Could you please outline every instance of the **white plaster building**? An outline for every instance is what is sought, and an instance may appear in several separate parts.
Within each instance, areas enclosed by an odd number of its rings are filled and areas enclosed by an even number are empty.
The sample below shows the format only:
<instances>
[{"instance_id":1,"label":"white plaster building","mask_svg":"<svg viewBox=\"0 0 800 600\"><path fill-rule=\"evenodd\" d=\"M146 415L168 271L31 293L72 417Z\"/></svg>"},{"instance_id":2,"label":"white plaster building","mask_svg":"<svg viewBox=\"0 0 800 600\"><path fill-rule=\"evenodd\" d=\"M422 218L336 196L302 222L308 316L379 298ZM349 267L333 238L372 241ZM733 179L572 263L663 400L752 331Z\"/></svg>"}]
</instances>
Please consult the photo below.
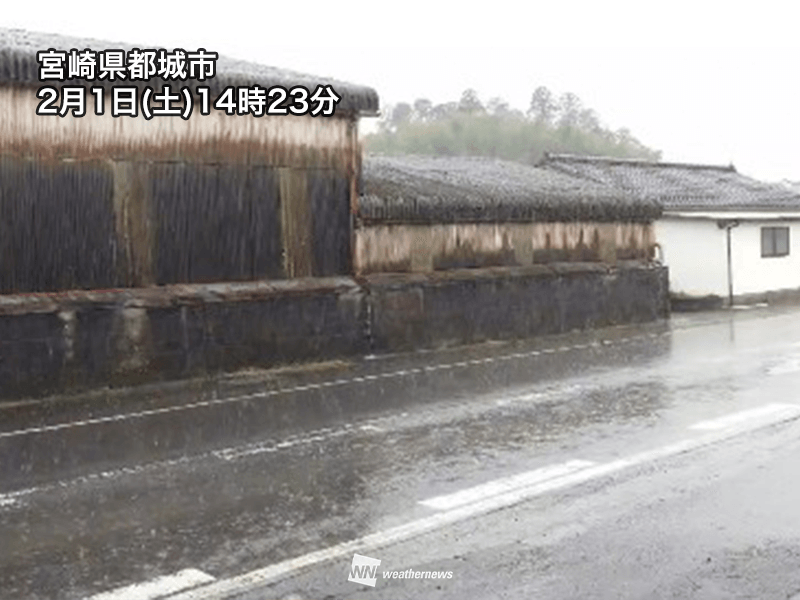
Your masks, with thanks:
<instances>
[{"instance_id":1,"label":"white plaster building","mask_svg":"<svg viewBox=\"0 0 800 600\"><path fill-rule=\"evenodd\" d=\"M629 194L658 201L663 208L662 217L655 222L656 255L669 267L670 291L674 304L703 301L713 304L770 302L788 294L800 294L800 193L786 186L761 182L738 173L733 166L720 166L650 162L636 160L558 155L548 155L541 165L615 187Z\"/></svg>"}]
</instances>

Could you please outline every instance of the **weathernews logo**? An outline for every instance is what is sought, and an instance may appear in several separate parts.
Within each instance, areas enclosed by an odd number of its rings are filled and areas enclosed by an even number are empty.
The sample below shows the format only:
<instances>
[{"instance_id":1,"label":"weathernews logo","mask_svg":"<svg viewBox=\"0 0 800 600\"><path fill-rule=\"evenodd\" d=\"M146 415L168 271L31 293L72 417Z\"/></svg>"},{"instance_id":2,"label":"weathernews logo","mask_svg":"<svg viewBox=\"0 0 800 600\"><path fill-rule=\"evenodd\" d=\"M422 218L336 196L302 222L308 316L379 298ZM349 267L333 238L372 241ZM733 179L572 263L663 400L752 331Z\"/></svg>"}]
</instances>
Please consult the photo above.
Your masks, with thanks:
<instances>
[{"instance_id":1,"label":"weathernews logo","mask_svg":"<svg viewBox=\"0 0 800 600\"><path fill-rule=\"evenodd\" d=\"M359 584L375 587L377 583L378 573L378 568L381 564L381 560L360 555L354 554L349 573L348 581ZM383 571L382 574L383 579L450 579L454 576L452 571L419 571L408 569L404 571Z\"/></svg>"},{"instance_id":2,"label":"weathernews logo","mask_svg":"<svg viewBox=\"0 0 800 600\"><path fill-rule=\"evenodd\" d=\"M375 587L377 580L377 569L381 562L380 560L356 554L354 554L348 579L348 581L359 584Z\"/></svg>"}]
</instances>

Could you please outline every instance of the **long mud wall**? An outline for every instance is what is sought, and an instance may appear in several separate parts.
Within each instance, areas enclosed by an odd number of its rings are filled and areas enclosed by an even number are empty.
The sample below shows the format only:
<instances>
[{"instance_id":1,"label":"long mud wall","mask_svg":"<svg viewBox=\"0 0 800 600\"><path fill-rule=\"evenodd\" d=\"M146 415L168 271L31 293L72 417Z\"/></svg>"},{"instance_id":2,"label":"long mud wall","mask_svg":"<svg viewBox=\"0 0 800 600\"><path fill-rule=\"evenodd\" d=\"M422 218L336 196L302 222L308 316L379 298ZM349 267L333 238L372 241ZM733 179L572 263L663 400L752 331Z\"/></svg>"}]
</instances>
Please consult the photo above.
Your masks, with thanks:
<instances>
[{"instance_id":1,"label":"long mud wall","mask_svg":"<svg viewBox=\"0 0 800 600\"><path fill-rule=\"evenodd\" d=\"M616 267L574 263L543 266L452 271L435 274L375 275L358 281L345 277L208 285L177 285L137 289L0 296L0 397L7 400L95 388L188 378L251 367L266 367L338 357L524 337L613 324L650 321L668 315L667 271L664 267L642 264L623 264Z\"/></svg>"},{"instance_id":2,"label":"long mud wall","mask_svg":"<svg viewBox=\"0 0 800 600\"><path fill-rule=\"evenodd\" d=\"M107 93L105 114L97 115L90 108L82 118L68 114L63 117L37 115L37 87L0 86L0 153L43 160L57 160L67 157L78 161L99 159L236 164L258 164L292 168L321 167L345 171L352 169L359 153L354 119L350 116L329 118L291 115L262 117L227 115L222 111L212 110L207 116L196 110L189 119L158 117L148 120L143 117L113 117Z\"/></svg>"},{"instance_id":3,"label":"long mud wall","mask_svg":"<svg viewBox=\"0 0 800 600\"><path fill-rule=\"evenodd\" d=\"M507 222L499 223L380 224L376 223L363 225L355 230L354 271L360 274L387 272L427 272L442 270L496 266L521 266L562 262L603 262L612 264L618 260L649 259L653 253L654 237L652 224L633 222L534 222L530 223Z\"/></svg>"},{"instance_id":4,"label":"long mud wall","mask_svg":"<svg viewBox=\"0 0 800 600\"><path fill-rule=\"evenodd\" d=\"M218 110L206 116L197 113L187 120L171 118L117 118L88 111L83 118L37 116L35 90L22 87L0 88L0 281L0 294L146 286L154 284L193 283L347 275L352 273L351 216L355 210L360 151L355 118L228 116Z\"/></svg>"},{"instance_id":5,"label":"long mud wall","mask_svg":"<svg viewBox=\"0 0 800 600\"><path fill-rule=\"evenodd\" d=\"M348 175L334 169L277 167L265 165L212 164L118 160L58 161L51 162L6 156L0 158L0 209L4 217L0 225L0 294L144 286L155 284L196 283L343 275L351 273L350 198Z\"/></svg>"}]
</instances>

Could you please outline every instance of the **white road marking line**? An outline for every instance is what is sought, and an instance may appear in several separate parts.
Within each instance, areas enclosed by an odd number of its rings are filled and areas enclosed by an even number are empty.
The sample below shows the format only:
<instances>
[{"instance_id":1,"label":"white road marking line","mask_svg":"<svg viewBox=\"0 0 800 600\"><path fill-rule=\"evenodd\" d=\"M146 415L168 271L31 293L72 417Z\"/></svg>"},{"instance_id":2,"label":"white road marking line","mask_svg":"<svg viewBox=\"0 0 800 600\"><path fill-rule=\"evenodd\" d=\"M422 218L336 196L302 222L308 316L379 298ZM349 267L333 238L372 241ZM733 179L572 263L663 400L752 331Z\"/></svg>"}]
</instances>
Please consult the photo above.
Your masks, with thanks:
<instances>
[{"instance_id":1,"label":"white road marking line","mask_svg":"<svg viewBox=\"0 0 800 600\"><path fill-rule=\"evenodd\" d=\"M438 496L418 503L437 510L446 510L472 503L482 499L511 491L518 488L527 487L551 479L558 477L595 465L592 461L574 460L565 463L544 467L523 473L495 480L450 494Z\"/></svg>"},{"instance_id":2,"label":"white road marking line","mask_svg":"<svg viewBox=\"0 0 800 600\"><path fill-rule=\"evenodd\" d=\"M4 432L0 432L0 439L61 430L70 428L122 421L210 406L239 402L291 393L305 389L316 389L350 384L360 378L340 379L291 388L272 390L244 395L218 398L214 392L214 398L206 401L97 418ZM231 460L237 457L275 451L275 446L268 447L261 443L256 450L250 446L244 447L238 446L177 459L158 461L132 467L124 467L111 471L81 476L71 480L63 480L52 483L0 494L0 502L7 506L14 506L15 498L25 496L59 487L66 488L97 479L109 479L124 474L136 474L155 468L170 466L193 460L201 460L210 456L225 460ZM381 374L380 377L395 377L433 371L445 368L452 368L454 365L435 365ZM508 354L507 358L531 358L546 353L554 353L554 349ZM490 364L504 358L504 356L463 361L456 364L463 366L482 364ZM574 345L572 349L581 349L599 346L601 342L595 341L590 344ZM302 438L296 442L285 440L277 444L284 448L303 442ZM661 335L670 335L673 331L667 330ZM643 339L647 337L644 333L636 339ZM603 339L602 344L613 343ZM309 432L310 435L319 432Z\"/></svg>"},{"instance_id":3,"label":"white road marking line","mask_svg":"<svg viewBox=\"0 0 800 600\"><path fill-rule=\"evenodd\" d=\"M784 414L791 415L797 413L800 409L797 405L787 404L779 404L775 403L735 413L718 418L699 422L691 426L690 429L697 430L717 430L726 428L741 423Z\"/></svg>"},{"instance_id":4,"label":"white road marking line","mask_svg":"<svg viewBox=\"0 0 800 600\"><path fill-rule=\"evenodd\" d=\"M276 452L283 449L325 439L321 434L331 437L337 437L348 434L355 429L355 425L347 424L338 429L326 428L307 432L305 436L291 436L281 441L273 440L238 446L234 446L179 458L162 460L138 465L132 467L126 466L112 470L84 475L68 480L62 480L0 494L0 508L5 502L10 508L15 507L11 502L18 498L58 488L63 489L102 479L111 479L124 475L132 475L142 473L153 469L173 466L206 459L213 457L217 459L229 461L237 458L266 453ZM368 426L381 420L373 419L365 422L361 426Z\"/></svg>"},{"instance_id":5,"label":"white road marking line","mask_svg":"<svg viewBox=\"0 0 800 600\"><path fill-rule=\"evenodd\" d=\"M800 371L800 356L793 356L786 358L777 364L767 369L767 373L770 375L777 375L789 373L794 373Z\"/></svg>"},{"instance_id":6,"label":"white road marking line","mask_svg":"<svg viewBox=\"0 0 800 600\"><path fill-rule=\"evenodd\" d=\"M98 479L112 479L124 474L136 474L156 468L161 468L184 463L191 460L201 460L212 456L221 460L231 460L256 454L272 452L306 442L304 438L295 439L296 436L280 442L259 443L255 449L252 445L244 446L236 446L191 456L152 462L132 467L122 467L115 470L81 476L70 480L62 480L47 484L0 494L0 502L7 507L14 507L17 498L58 488L67 488ZM6 432L0 432L0 439L102 423L121 421L158 414L174 412L200 407L229 403L290 393L299 388L287 388L231 397L220 398L189 404L98 418ZM445 365L435 365L387 373L383 376L400 376L411 373L420 373L449 367ZM460 364L490 364L504 357L488 357L466 361ZM354 380L339 379L316 384L321 388L349 384ZM534 350L529 352L509 354L508 357L521 358L538 356L547 351ZM590 344L573 346L575 348L586 348L599 346L601 342L595 341ZM341 435L353 428L349 424L333 435ZM521 397L522 400L534 399L538 394ZM307 432L312 436L323 430ZM672 331L666 331L661 335L669 335Z\"/></svg>"},{"instance_id":7,"label":"white road marking line","mask_svg":"<svg viewBox=\"0 0 800 600\"><path fill-rule=\"evenodd\" d=\"M87 598L84 600L150 600L164 597L184 590L215 581L214 577L202 571L195 569L185 569L177 573L164 576L145 582L131 585L106 592L100 593Z\"/></svg>"},{"instance_id":8,"label":"white road marking line","mask_svg":"<svg viewBox=\"0 0 800 600\"><path fill-rule=\"evenodd\" d=\"M5 508L18 506L19 502L20 501L13 497L4 497L0 496L0 509Z\"/></svg>"},{"instance_id":9,"label":"white road marking line","mask_svg":"<svg viewBox=\"0 0 800 600\"><path fill-rule=\"evenodd\" d=\"M252 591L278 580L283 579L302 569L337 559L350 557L354 553L368 554L380 548L411 539L457 522L503 509L543 494L577 485L657 460L675 456L723 441L745 433L800 417L800 406L792 405L797 410L772 413L771 419L752 423L739 424L695 438L685 439L666 446L607 463L587 467L581 470L526 487L514 490L451 509L392 528L359 538L230 578L217 581L173 596L169 600L216 600Z\"/></svg>"},{"instance_id":10,"label":"white road marking line","mask_svg":"<svg viewBox=\"0 0 800 600\"><path fill-rule=\"evenodd\" d=\"M348 433L352 430L352 426L346 426L339 430L332 430L328 428L315 432L311 432L307 435L303 437L296 437L289 438L280 442L271 441L261 442L244 446L226 448L221 450L212 451L210 454L219 459L229 461L244 457L267 453L272 453L292 447L315 442L344 435ZM369 426L365 424L362 429Z\"/></svg>"},{"instance_id":11,"label":"white road marking line","mask_svg":"<svg viewBox=\"0 0 800 600\"><path fill-rule=\"evenodd\" d=\"M546 392L531 392L516 397L505 399L503 400L503 404L512 404L518 402L528 402L537 400L547 396Z\"/></svg>"},{"instance_id":12,"label":"white road marking line","mask_svg":"<svg viewBox=\"0 0 800 600\"><path fill-rule=\"evenodd\" d=\"M365 424L357 428L361 431L368 432L377 432L381 433L385 431L383 428L373 425L369 424Z\"/></svg>"}]
</instances>

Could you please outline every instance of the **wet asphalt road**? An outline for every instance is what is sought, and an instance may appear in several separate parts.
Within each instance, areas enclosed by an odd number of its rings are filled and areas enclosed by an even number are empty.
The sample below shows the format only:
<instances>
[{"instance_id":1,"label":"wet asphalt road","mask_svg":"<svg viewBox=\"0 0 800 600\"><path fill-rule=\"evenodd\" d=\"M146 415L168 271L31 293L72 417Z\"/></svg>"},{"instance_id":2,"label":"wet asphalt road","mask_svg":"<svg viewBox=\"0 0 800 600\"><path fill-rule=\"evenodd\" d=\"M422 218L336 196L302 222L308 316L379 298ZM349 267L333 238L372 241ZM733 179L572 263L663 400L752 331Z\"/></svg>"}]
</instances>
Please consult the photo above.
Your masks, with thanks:
<instances>
[{"instance_id":1,"label":"wet asphalt road","mask_svg":"<svg viewBox=\"0 0 800 600\"><path fill-rule=\"evenodd\" d=\"M796 422L688 456L665 461L583 489L536 498L482 518L467 520L412 540L369 552L381 560L381 569L453 573L447 581L378 580L374 588L347 582L350 556L286 578L276 584L236 596L240 600L260 600L266 598L382 598L411 599L502 598L546 600L583 599L736 599L783 600L800 597L800 485L795 484L800 460L800 426Z\"/></svg>"},{"instance_id":2,"label":"wet asphalt road","mask_svg":"<svg viewBox=\"0 0 800 600\"><path fill-rule=\"evenodd\" d=\"M419 502L574 459L602 464L683 440L691 424L774 403L800 404L800 309L756 309L741 312L675 316L671 322L580 333L528 341L325 365L268 375L257 374L193 391L162 387L112 402L76 400L0 409L0 582L1 598L80 598L192 567L220 580L428 517L433 510ZM389 568L452 569L454 578L442 583L380 581L374 589L346 581L350 558L337 558L288 575L241 598L326 597L546 598L695 597L791 597L800 569L800 486L793 484L800 429L794 420L687 453L641 464L612 476L531 498L498 511L466 519L376 550Z\"/></svg>"}]
</instances>

